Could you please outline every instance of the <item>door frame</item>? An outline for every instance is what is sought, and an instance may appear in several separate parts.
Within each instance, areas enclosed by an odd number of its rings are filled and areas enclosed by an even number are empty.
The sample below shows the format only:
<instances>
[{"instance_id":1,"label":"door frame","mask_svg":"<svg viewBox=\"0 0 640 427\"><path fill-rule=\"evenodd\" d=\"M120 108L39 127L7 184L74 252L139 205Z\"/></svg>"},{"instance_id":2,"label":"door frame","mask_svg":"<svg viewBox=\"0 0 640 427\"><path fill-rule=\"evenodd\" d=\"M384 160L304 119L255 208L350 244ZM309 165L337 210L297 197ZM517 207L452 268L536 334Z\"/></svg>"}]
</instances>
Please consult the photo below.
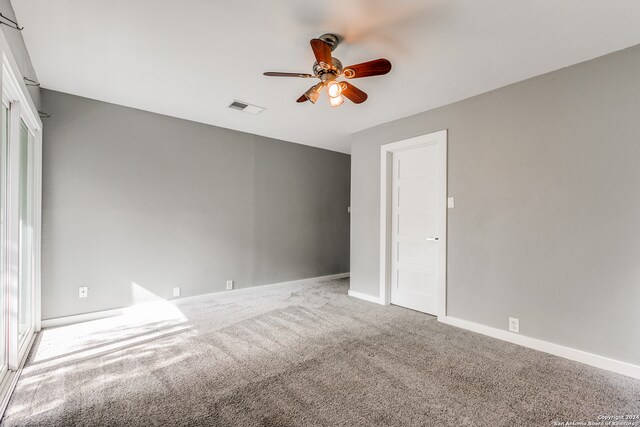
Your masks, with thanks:
<instances>
[{"instance_id":1,"label":"door frame","mask_svg":"<svg viewBox=\"0 0 640 427\"><path fill-rule=\"evenodd\" d=\"M440 182L438 189L438 234L439 240L437 270L437 313L438 318L446 316L446 264L447 242L447 129L387 144L381 146L380 219L380 295L379 299L381 304L390 305L391 241L391 232L392 206L391 201L392 159L393 153L434 144L438 144L438 160L440 167L438 175Z\"/></svg>"}]
</instances>

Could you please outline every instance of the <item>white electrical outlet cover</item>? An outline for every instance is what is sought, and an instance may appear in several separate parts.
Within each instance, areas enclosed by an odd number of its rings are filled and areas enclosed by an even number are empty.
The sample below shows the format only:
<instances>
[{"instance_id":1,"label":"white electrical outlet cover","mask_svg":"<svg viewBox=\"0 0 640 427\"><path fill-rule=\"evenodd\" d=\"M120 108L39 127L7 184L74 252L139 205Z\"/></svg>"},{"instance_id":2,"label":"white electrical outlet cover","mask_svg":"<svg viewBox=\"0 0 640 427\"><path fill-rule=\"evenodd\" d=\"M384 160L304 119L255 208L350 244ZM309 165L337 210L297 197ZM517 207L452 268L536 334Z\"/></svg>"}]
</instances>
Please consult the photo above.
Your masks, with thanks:
<instances>
[{"instance_id":1,"label":"white electrical outlet cover","mask_svg":"<svg viewBox=\"0 0 640 427\"><path fill-rule=\"evenodd\" d=\"M176 297L180 296L181 290L181 288L179 287L174 287L173 290L173 296Z\"/></svg>"},{"instance_id":2,"label":"white electrical outlet cover","mask_svg":"<svg viewBox=\"0 0 640 427\"><path fill-rule=\"evenodd\" d=\"M519 333L519 319L515 318L509 317L509 331L512 332Z\"/></svg>"},{"instance_id":3,"label":"white electrical outlet cover","mask_svg":"<svg viewBox=\"0 0 640 427\"><path fill-rule=\"evenodd\" d=\"M228 290L232 290L233 288L233 280L228 280L226 283L226 289Z\"/></svg>"},{"instance_id":4,"label":"white electrical outlet cover","mask_svg":"<svg viewBox=\"0 0 640 427\"><path fill-rule=\"evenodd\" d=\"M455 204L455 202L454 197L449 197L447 200L448 204L448 208L454 208Z\"/></svg>"}]
</instances>

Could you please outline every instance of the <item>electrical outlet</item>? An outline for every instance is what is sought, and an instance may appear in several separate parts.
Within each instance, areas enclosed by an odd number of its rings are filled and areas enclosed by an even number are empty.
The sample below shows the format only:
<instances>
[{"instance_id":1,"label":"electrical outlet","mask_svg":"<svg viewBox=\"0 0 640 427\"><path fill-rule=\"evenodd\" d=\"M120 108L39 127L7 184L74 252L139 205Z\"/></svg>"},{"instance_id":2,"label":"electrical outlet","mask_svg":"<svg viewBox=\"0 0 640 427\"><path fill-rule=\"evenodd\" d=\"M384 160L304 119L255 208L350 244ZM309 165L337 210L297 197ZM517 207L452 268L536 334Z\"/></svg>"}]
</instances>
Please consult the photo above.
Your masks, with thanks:
<instances>
[{"instance_id":1,"label":"electrical outlet","mask_svg":"<svg viewBox=\"0 0 640 427\"><path fill-rule=\"evenodd\" d=\"M87 298L88 296L88 287L79 287L79 298Z\"/></svg>"},{"instance_id":2,"label":"electrical outlet","mask_svg":"<svg viewBox=\"0 0 640 427\"><path fill-rule=\"evenodd\" d=\"M232 290L233 288L233 280L228 280L226 283L226 289L228 290Z\"/></svg>"},{"instance_id":3,"label":"electrical outlet","mask_svg":"<svg viewBox=\"0 0 640 427\"><path fill-rule=\"evenodd\" d=\"M450 197L447 199L448 207L449 208L454 208L455 206L455 202L454 197Z\"/></svg>"},{"instance_id":4,"label":"electrical outlet","mask_svg":"<svg viewBox=\"0 0 640 427\"><path fill-rule=\"evenodd\" d=\"M173 296L175 297L179 297L181 293L181 288L178 286L173 288Z\"/></svg>"},{"instance_id":5,"label":"electrical outlet","mask_svg":"<svg viewBox=\"0 0 640 427\"><path fill-rule=\"evenodd\" d=\"M509 331L512 332L519 333L519 320L520 319L516 318L509 317Z\"/></svg>"}]
</instances>

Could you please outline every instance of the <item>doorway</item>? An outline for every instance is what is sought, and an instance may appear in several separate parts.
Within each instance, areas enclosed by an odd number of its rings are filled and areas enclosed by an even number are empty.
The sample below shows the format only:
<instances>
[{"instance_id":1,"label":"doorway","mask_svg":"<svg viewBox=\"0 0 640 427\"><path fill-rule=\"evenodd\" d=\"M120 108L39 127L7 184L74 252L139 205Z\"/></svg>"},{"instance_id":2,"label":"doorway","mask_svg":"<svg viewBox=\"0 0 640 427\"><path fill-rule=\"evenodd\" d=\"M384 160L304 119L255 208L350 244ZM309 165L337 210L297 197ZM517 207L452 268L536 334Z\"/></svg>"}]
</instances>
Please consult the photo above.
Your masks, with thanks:
<instances>
[{"instance_id":1,"label":"doorway","mask_svg":"<svg viewBox=\"0 0 640 427\"><path fill-rule=\"evenodd\" d=\"M446 315L446 201L447 130L425 135L381 146L381 272L380 283L381 301L385 304L394 304L438 316Z\"/></svg>"}]
</instances>

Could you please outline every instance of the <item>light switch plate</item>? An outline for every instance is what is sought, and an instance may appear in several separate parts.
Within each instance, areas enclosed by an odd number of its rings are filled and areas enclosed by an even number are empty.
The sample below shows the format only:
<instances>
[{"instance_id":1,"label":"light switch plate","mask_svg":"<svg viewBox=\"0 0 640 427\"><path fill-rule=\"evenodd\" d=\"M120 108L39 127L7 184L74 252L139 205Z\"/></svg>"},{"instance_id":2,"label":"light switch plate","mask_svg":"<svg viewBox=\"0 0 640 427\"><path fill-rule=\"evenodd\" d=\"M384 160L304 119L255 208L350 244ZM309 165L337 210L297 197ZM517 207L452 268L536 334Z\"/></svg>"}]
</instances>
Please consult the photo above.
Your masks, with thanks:
<instances>
[{"instance_id":1,"label":"light switch plate","mask_svg":"<svg viewBox=\"0 0 640 427\"><path fill-rule=\"evenodd\" d=\"M228 280L226 283L226 289L228 290L232 290L233 288L233 280Z\"/></svg>"},{"instance_id":2,"label":"light switch plate","mask_svg":"<svg viewBox=\"0 0 640 427\"><path fill-rule=\"evenodd\" d=\"M175 297L179 297L181 293L181 288L179 287L174 287L173 290L173 296Z\"/></svg>"},{"instance_id":3,"label":"light switch plate","mask_svg":"<svg viewBox=\"0 0 640 427\"><path fill-rule=\"evenodd\" d=\"M454 208L455 204L454 197L449 197L447 200L448 209L449 208Z\"/></svg>"}]
</instances>

